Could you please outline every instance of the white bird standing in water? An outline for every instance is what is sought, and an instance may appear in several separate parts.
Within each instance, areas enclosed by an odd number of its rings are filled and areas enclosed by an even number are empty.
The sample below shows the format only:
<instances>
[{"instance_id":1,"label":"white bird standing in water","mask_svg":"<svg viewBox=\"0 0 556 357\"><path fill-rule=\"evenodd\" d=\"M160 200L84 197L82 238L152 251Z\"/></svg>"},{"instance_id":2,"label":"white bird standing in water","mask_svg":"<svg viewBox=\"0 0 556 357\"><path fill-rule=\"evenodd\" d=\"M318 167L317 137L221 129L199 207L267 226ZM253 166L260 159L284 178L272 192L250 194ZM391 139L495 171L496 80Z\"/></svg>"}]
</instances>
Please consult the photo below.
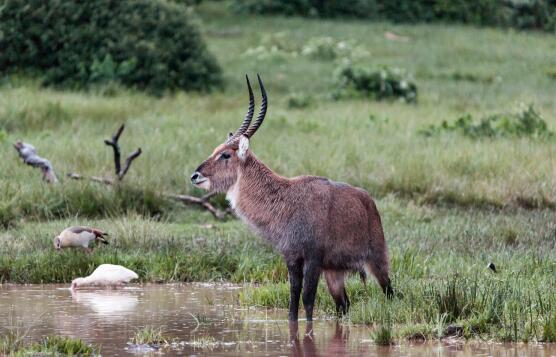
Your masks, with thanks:
<instances>
[{"instance_id":1,"label":"white bird standing in water","mask_svg":"<svg viewBox=\"0 0 556 357\"><path fill-rule=\"evenodd\" d=\"M88 247L92 241L98 241L104 244L109 244L105 238L108 234L98 229L80 226L73 226L63 230L53 241L54 247L58 250L65 248L83 247L87 253L91 253L92 249Z\"/></svg>"},{"instance_id":2,"label":"white bird standing in water","mask_svg":"<svg viewBox=\"0 0 556 357\"><path fill-rule=\"evenodd\" d=\"M138 278L138 276L135 272L120 265L104 264L98 266L92 274L83 278L77 278L72 281L71 289L75 290L81 287L92 286L122 286L133 280Z\"/></svg>"}]
</instances>

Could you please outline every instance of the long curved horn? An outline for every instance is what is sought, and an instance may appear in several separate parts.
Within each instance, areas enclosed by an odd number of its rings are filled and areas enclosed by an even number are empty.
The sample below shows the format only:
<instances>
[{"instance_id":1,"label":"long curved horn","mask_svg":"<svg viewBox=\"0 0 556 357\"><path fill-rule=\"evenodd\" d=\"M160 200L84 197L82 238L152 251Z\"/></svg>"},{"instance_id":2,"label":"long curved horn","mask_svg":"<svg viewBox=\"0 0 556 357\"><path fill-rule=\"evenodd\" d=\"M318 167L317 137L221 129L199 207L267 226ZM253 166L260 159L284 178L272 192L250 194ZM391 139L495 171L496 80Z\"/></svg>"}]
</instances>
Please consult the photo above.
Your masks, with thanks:
<instances>
[{"instance_id":1,"label":"long curved horn","mask_svg":"<svg viewBox=\"0 0 556 357\"><path fill-rule=\"evenodd\" d=\"M264 87L263 83L258 73L257 76L260 88L261 89L262 99L261 107L257 118L255 121L244 134L245 135L250 138L253 136L258 129L262 123L265 117L267 109L267 103L268 103L266 91Z\"/></svg>"},{"instance_id":2,"label":"long curved horn","mask_svg":"<svg viewBox=\"0 0 556 357\"><path fill-rule=\"evenodd\" d=\"M246 80L248 88L249 94L249 107L244 120L241 125L238 129L235 134L231 135L227 140L227 143L230 143L238 138L245 133L245 131L249 128L254 112L254 105L255 107L253 91L248 77L246 74Z\"/></svg>"}]
</instances>

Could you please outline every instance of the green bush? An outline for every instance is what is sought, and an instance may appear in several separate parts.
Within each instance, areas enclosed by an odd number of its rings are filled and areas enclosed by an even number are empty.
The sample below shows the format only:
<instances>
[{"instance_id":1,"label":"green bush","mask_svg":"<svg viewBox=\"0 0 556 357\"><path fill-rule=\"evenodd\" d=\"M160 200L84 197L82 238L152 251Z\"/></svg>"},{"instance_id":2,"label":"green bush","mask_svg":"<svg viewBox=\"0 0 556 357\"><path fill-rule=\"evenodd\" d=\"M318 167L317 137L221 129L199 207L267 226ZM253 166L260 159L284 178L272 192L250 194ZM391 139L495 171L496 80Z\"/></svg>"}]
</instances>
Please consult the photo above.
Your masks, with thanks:
<instances>
[{"instance_id":1,"label":"green bush","mask_svg":"<svg viewBox=\"0 0 556 357\"><path fill-rule=\"evenodd\" d=\"M556 2L552 0L512 0L508 1L490 0L347 0L343 1L305 0L235 0L234 7L237 11L261 14L276 14L332 18L337 17L350 17L374 20L387 20L395 22L452 22L472 24L484 26L511 26L522 29L535 29L556 32Z\"/></svg>"},{"instance_id":2,"label":"green bush","mask_svg":"<svg viewBox=\"0 0 556 357\"><path fill-rule=\"evenodd\" d=\"M518 137L554 137L554 132L550 131L545 120L542 117L535 109L533 105L530 105L516 113L504 114L495 114L482 118L476 121L469 113L457 119L451 124L444 120L439 126L431 125L420 130L419 133L426 136L438 135L442 132L458 132L464 135L472 138L489 137L507 137L511 136Z\"/></svg>"},{"instance_id":3,"label":"green bush","mask_svg":"<svg viewBox=\"0 0 556 357\"><path fill-rule=\"evenodd\" d=\"M362 67L355 67L351 65L343 65L337 70L336 75L337 89L333 94L334 98L355 97L361 96L371 98L376 100L393 99L400 99L410 103L415 103L417 99L417 86L410 79L404 70L397 68L389 68L385 67L379 70L375 70Z\"/></svg>"},{"instance_id":4,"label":"green bush","mask_svg":"<svg viewBox=\"0 0 556 357\"><path fill-rule=\"evenodd\" d=\"M107 0L94 0L83 2L75 0L4 0L0 12L0 72L21 71L44 74L44 85L82 88L105 82L117 82L130 87L157 92L176 89L193 90L206 90L221 84L221 71L215 59L207 50L199 32L188 17L183 6L158 0L139 0L129 1Z\"/></svg>"},{"instance_id":5,"label":"green bush","mask_svg":"<svg viewBox=\"0 0 556 357\"><path fill-rule=\"evenodd\" d=\"M314 103L314 99L311 95L303 93L292 93L287 99L287 107L290 109L301 109L306 108L310 106Z\"/></svg>"}]
</instances>

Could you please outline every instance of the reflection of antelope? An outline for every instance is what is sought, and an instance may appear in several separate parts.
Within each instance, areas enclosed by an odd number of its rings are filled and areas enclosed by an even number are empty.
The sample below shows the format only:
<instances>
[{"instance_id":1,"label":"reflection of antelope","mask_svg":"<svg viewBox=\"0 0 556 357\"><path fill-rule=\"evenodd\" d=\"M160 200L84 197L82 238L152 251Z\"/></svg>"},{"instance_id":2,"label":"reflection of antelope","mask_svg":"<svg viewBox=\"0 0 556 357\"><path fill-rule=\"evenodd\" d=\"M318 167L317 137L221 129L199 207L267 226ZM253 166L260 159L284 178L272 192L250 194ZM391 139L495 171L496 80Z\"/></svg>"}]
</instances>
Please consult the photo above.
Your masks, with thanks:
<instances>
[{"instance_id":1,"label":"reflection of antelope","mask_svg":"<svg viewBox=\"0 0 556 357\"><path fill-rule=\"evenodd\" d=\"M338 183L322 177L306 176L287 178L278 175L260 161L249 149L249 140L261 125L266 114L267 98L263 83L258 77L263 99L261 109L255 122L251 125L254 109L253 91L247 78L250 102L248 112L240 128L213 152L197 169L191 177L192 183L201 188L226 193L230 204L237 214L260 234L271 242L284 256L288 268L290 284L289 320L297 320L300 293L303 287L303 301L307 320L312 320L313 309L320 273L324 273L329 290L335 301L337 310L346 313L350 304L345 289L345 277L347 272L359 272L364 279L367 273L372 272L387 295L391 296L393 292L388 274L389 268L387 250L380 217L374 202L367 192L344 183Z\"/></svg>"},{"instance_id":2,"label":"reflection of antelope","mask_svg":"<svg viewBox=\"0 0 556 357\"><path fill-rule=\"evenodd\" d=\"M349 355L351 351L348 344L349 336L349 329L345 333L340 323L336 322L334 333L332 337L327 344L323 344L323 348L319 351L315 342L315 337L313 331L313 327L312 322L308 322L305 327L305 331L301 341L299 340L298 322L289 322L289 337L291 345L291 351L290 356L297 357L308 357L331 356L342 356Z\"/></svg>"}]
</instances>

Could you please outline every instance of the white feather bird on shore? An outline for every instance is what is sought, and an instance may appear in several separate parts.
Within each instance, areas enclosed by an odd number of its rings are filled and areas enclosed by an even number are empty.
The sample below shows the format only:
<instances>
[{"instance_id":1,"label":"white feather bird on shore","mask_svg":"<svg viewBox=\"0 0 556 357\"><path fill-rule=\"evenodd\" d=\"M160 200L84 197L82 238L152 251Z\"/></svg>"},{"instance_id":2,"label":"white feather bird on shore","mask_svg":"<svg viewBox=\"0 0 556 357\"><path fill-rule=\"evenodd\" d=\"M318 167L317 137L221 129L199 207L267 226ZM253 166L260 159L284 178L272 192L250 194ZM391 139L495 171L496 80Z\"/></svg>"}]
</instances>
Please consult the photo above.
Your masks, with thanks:
<instances>
[{"instance_id":1,"label":"white feather bird on shore","mask_svg":"<svg viewBox=\"0 0 556 357\"><path fill-rule=\"evenodd\" d=\"M74 290L85 287L94 286L99 287L118 286L122 286L130 282L131 280L138 279L138 275L133 271L120 265L104 264L98 266L92 274L86 277L73 279L70 289Z\"/></svg>"}]
</instances>

